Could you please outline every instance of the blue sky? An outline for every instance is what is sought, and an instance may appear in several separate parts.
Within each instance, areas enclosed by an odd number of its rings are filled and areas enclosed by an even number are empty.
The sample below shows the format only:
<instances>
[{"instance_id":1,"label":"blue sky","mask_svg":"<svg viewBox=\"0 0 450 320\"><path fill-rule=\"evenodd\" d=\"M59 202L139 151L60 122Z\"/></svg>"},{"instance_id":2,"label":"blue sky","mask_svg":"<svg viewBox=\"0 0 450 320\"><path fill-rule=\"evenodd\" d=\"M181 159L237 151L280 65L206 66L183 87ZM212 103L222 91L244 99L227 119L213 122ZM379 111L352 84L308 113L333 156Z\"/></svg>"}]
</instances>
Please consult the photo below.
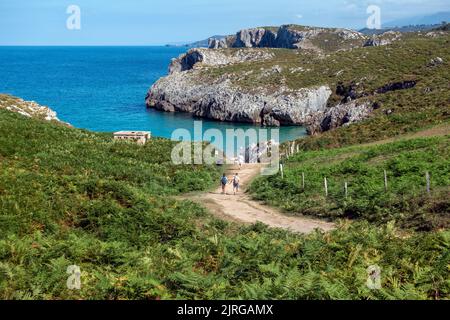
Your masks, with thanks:
<instances>
[{"instance_id":1,"label":"blue sky","mask_svg":"<svg viewBox=\"0 0 450 320\"><path fill-rule=\"evenodd\" d=\"M216 34L231 34L242 28L258 26L277 25L292 23L307 25L332 26L355 28L364 27L367 19L366 8L371 4L380 5L383 22L414 16L450 10L450 0L291 0L116 0L0 0L0 45L153 45L177 42L186 42L203 39ZM66 12L67 7L73 4L81 8L81 30L67 30L66 21L69 16Z\"/></svg>"}]
</instances>

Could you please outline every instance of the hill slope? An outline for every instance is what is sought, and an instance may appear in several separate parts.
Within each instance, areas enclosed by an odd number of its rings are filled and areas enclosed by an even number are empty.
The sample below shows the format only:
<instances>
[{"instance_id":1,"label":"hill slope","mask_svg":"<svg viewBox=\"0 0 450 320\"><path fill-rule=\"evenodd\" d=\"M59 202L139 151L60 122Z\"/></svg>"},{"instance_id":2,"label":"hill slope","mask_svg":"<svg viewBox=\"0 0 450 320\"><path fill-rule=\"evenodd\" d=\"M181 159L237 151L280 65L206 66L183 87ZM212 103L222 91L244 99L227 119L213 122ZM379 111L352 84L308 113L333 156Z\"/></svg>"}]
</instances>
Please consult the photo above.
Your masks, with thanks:
<instances>
[{"instance_id":1,"label":"hill slope","mask_svg":"<svg viewBox=\"0 0 450 320\"><path fill-rule=\"evenodd\" d=\"M337 218L364 219L376 224L381 224L395 220L399 226L421 230L449 229L450 225L450 201L448 197L450 190L450 167L448 161L450 157L450 135L442 137L433 137L410 139L399 139L398 141L364 146L355 145L350 147L315 151L302 151L290 157L284 164L284 176L262 177L253 183L251 190L257 199L282 208L294 214L310 215L320 217ZM427 194L426 172L430 175L430 194ZM388 189L385 191L384 170L387 175ZM327 177L328 196L325 193L324 182ZM447 134L450 134L450 126L447 126ZM345 195L345 183L349 194ZM303 187L303 175L305 179L305 187Z\"/></svg>"},{"instance_id":2,"label":"hill slope","mask_svg":"<svg viewBox=\"0 0 450 320\"><path fill-rule=\"evenodd\" d=\"M156 139L143 147L125 143L113 142L109 134L99 134L29 118L0 109L0 299L166 299L170 298L209 299L441 299L450 297L448 275L450 232L412 233L405 238L391 225L375 227L363 222L340 224L338 229L328 234L316 233L306 236L296 235L258 225L243 227L214 219L200 207L190 202L173 200L170 196L187 190L207 188L219 173L216 169L200 166L172 166L169 159L172 142ZM382 290L370 290L366 285L368 267L374 263L382 267ZM78 265L81 269L81 290L69 290L66 286L69 265Z\"/></svg>"}]
</instances>

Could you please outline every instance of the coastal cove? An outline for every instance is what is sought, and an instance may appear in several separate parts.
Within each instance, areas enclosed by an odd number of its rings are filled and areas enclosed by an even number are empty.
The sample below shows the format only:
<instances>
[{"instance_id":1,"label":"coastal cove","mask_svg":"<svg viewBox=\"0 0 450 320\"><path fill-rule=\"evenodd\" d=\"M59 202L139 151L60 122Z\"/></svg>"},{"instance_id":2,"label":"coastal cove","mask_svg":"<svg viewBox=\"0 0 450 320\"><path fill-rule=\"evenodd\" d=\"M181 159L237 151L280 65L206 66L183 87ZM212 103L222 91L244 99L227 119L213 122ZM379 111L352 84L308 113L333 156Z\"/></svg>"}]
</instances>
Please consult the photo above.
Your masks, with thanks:
<instances>
[{"instance_id":1,"label":"coastal cove","mask_svg":"<svg viewBox=\"0 0 450 320\"><path fill-rule=\"evenodd\" d=\"M167 75L168 66L172 59L185 52L187 48L171 47L0 47L0 93L10 94L48 106L57 112L60 119L69 123L76 127L101 132L110 132L124 130L136 130L151 131L153 136L170 138L174 130L180 128L189 129L195 141L199 141L202 137L194 136L194 119L190 114L176 113L166 113L146 108L144 99L149 87L161 77ZM249 124L219 122L202 119L203 131L213 128L218 129L225 134L226 129L239 129L260 128ZM306 131L303 127L280 127L280 142L292 140L305 135Z\"/></svg>"}]
</instances>

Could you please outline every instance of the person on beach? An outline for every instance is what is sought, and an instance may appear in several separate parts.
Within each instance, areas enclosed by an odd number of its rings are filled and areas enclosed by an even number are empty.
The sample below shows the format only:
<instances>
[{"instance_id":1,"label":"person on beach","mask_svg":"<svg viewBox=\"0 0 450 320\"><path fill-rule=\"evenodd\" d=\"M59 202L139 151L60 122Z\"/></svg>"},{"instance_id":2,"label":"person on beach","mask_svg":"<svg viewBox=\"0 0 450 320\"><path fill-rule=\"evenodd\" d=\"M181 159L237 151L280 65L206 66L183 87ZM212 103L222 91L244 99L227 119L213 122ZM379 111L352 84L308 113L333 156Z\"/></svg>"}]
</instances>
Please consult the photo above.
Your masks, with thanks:
<instances>
[{"instance_id":1,"label":"person on beach","mask_svg":"<svg viewBox=\"0 0 450 320\"><path fill-rule=\"evenodd\" d=\"M240 180L238 173L236 173L233 178L233 189L234 195L239 192Z\"/></svg>"},{"instance_id":2,"label":"person on beach","mask_svg":"<svg viewBox=\"0 0 450 320\"><path fill-rule=\"evenodd\" d=\"M227 178L225 173L224 173L221 179L222 193L223 194L227 193L226 192L226 187L228 183L228 178Z\"/></svg>"}]
</instances>

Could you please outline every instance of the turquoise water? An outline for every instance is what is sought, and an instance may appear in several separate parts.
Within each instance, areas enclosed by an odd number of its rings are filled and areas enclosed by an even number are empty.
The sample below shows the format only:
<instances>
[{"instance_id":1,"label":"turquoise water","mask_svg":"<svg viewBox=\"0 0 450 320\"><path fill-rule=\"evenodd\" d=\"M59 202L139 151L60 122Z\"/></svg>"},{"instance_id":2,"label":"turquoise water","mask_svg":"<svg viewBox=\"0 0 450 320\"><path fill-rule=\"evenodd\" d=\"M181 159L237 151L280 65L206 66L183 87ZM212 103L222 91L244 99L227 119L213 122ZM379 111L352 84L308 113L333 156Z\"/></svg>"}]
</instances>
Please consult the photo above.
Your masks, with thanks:
<instances>
[{"instance_id":1,"label":"turquoise water","mask_svg":"<svg viewBox=\"0 0 450 320\"><path fill-rule=\"evenodd\" d=\"M168 65L172 59L184 52L185 48L153 47L0 47L0 93L7 93L48 106L55 110L61 120L68 122L76 127L97 131L142 130L151 131L153 136L170 138L174 129L184 128L189 130L196 141L202 139L198 135L194 137L193 130L194 119L188 114L171 114L147 109L144 100L149 87L159 78L167 74ZM226 129L240 128L245 129L258 127L242 124L234 124L203 120L203 131L214 127L224 133ZM280 141L290 140L305 134L304 127L285 127L280 129Z\"/></svg>"}]
</instances>

